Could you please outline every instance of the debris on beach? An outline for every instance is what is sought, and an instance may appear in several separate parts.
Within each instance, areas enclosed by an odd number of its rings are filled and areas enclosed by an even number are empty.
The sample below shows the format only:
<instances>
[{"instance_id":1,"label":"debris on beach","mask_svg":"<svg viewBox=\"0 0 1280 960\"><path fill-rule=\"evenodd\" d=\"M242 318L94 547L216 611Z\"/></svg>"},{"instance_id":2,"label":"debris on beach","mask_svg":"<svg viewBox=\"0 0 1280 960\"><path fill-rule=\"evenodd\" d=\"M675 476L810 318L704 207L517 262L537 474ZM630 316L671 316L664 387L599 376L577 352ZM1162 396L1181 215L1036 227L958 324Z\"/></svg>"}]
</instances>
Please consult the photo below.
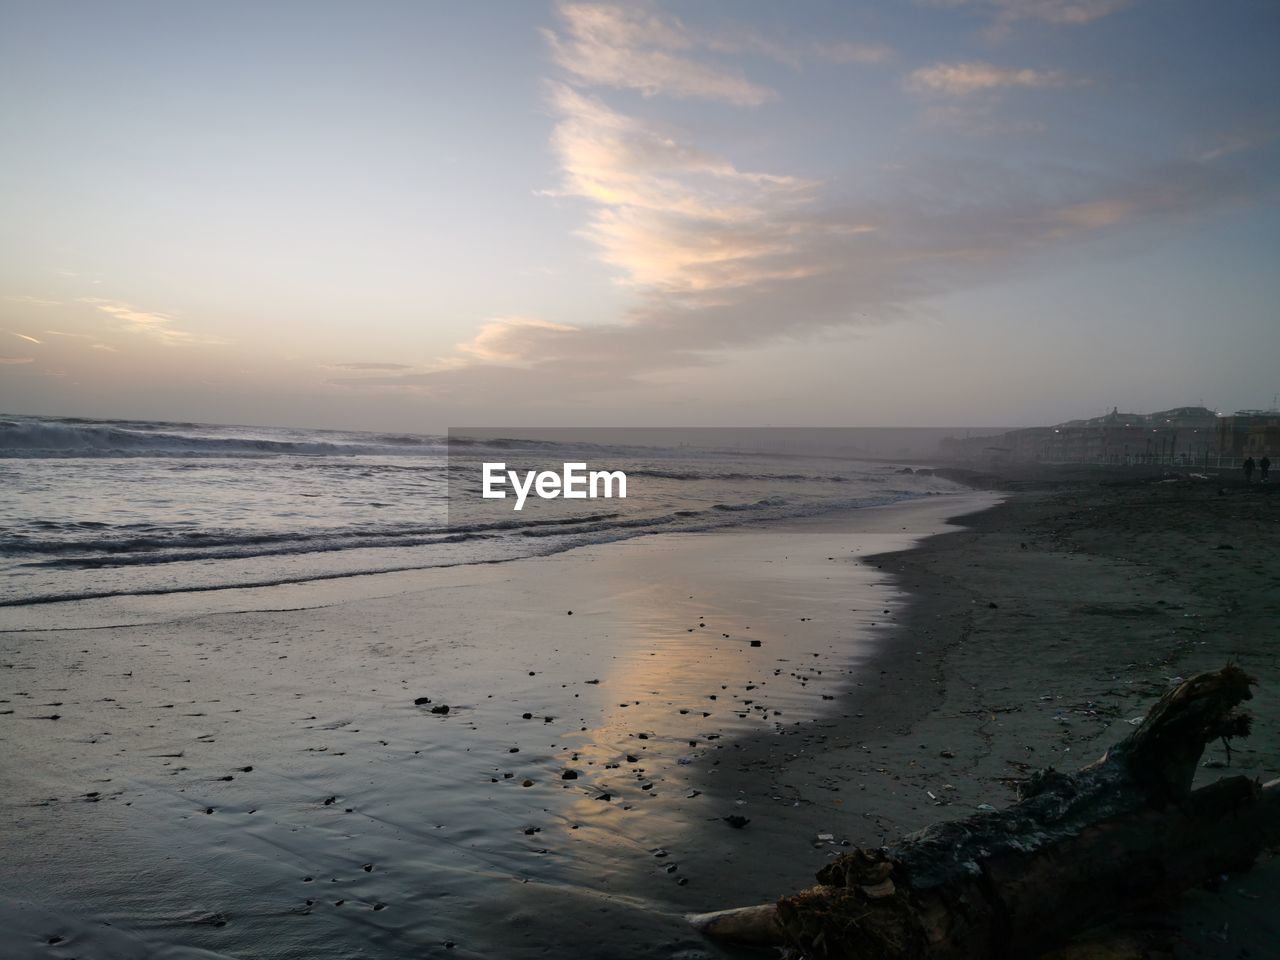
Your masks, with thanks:
<instances>
[{"instance_id":1,"label":"debris on beach","mask_svg":"<svg viewBox=\"0 0 1280 960\"><path fill-rule=\"evenodd\" d=\"M1247 866L1266 848L1280 842L1280 779L1263 785L1246 776L1228 777L1192 790L1204 747L1212 741L1249 735L1251 719L1235 709L1251 696L1252 679L1234 665L1190 678L1164 694L1135 730L1095 762L1071 774L1044 768L1023 783L1019 802L999 812L986 803L968 818L940 823L880 848L853 848L819 870L817 886L771 903L692 916L689 921L707 937L727 943L790 948L790 955L842 960L913 960L1035 956L1115 921L1157 898L1168 898Z\"/></svg>"}]
</instances>

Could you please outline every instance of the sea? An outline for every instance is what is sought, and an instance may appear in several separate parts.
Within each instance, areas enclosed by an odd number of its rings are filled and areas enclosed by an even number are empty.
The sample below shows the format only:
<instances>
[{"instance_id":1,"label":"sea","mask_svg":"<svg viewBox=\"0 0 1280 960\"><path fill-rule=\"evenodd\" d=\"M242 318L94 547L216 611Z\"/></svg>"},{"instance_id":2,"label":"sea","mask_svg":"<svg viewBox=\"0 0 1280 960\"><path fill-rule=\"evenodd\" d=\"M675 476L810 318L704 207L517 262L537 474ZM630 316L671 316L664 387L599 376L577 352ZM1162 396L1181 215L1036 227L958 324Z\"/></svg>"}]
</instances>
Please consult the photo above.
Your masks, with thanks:
<instances>
[{"instance_id":1,"label":"sea","mask_svg":"<svg viewBox=\"0 0 1280 960\"><path fill-rule=\"evenodd\" d=\"M0 415L0 606L270 585L547 555L588 544L654 534L751 525L954 492L955 483L898 464L858 459L856 439L846 431L823 432L769 431L453 431L446 435L364 432L170 422ZM578 461L625 472L629 482L627 500L589 500L557 513L479 500L480 464L483 460L533 468Z\"/></svg>"},{"instance_id":2,"label":"sea","mask_svg":"<svg viewBox=\"0 0 1280 960\"><path fill-rule=\"evenodd\" d=\"M833 776L814 783L761 769L758 796L720 786L748 741L797 757L818 749L856 684L884 682L875 655L896 633L902 587L867 558L911 543L963 501L908 504L961 491L930 470L868 457L868 435L835 431L456 429L443 435L364 432L8 415L0 425L0 855L17 882L0 891L0 957L76 956L113 960L346 960L352 958L727 960L730 954L701 939L684 914L764 900L803 885L848 842L822 811L857 793ZM554 471L569 462L627 475L626 499L483 499L482 464Z\"/></svg>"}]
</instances>

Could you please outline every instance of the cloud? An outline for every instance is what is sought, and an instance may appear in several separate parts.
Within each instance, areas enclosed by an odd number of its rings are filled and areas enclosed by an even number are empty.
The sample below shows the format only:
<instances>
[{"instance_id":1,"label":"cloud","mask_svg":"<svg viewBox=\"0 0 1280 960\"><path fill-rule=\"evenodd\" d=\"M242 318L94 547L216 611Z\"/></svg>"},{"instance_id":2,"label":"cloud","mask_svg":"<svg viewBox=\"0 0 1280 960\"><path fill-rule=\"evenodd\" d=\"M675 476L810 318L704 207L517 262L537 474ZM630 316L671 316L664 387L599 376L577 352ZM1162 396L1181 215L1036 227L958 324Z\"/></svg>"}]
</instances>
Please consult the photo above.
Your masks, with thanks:
<instances>
[{"instance_id":1,"label":"cloud","mask_svg":"<svg viewBox=\"0 0 1280 960\"><path fill-rule=\"evenodd\" d=\"M935 94L959 97L979 92L1010 88L1040 88L1065 86L1067 80L1062 74L1050 71L1040 71L1027 68L1004 68L985 62L964 62L960 63L942 63L914 70L906 79L906 87L913 92L923 94Z\"/></svg>"},{"instance_id":2,"label":"cloud","mask_svg":"<svg viewBox=\"0 0 1280 960\"><path fill-rule=\"evenodd\" d=\"M27 342L39 345L43 342L35 337L13 331L2 331L10 334L10 335Z\"/></svg>"},{"instance_id":3,"label":"cloud","mask_svg":"<svg viewBox=\"0 0 1280 960\"><path fill-rule=\"evenodd\" d=\"M1084 25L1111 15L1131 5L1135 0L989 0L999 9L1001 17L1007 20L1036 19L1056 24L1071 25Z\"/></svg>"},{"instance_id":4,"label":"cloud","mask_svg":"<svg viewBox=\"0 0 1280 960\"><path fill-rule=\"evenodd\" d=\"M1175 161L1152 165L1139 175L1128 178L1102 195L1080 202L1063 205L1048 211L1047 221L1055 227L1052 232L1055 237L1074 235L1158 219L1183 218L1200 212L1207 208L1237 203L1256 196L1269 188L1246 178L1230 176L1210 163L1195 161Z\"/></svg>"},{"instance_id":5,"label":"cloud","mask_svg":"<svg viewBox=\"0 0 1280 960\"><path fill-rule=\"evenodd\" d=\"M1052 161L921 156L860 178L852 196L848 184L740 166L727 156L706 150L686 130L624 112L577 86L554 82L547 90L555 121L550 143L561 173L548 195L583 205L582 234L635 297L623 315L570 326L548 317L494 318L431 369L346 378L344 386L466 396L493 390L528 399L587 395L659 383L671 370L711 365L730 352L911 316L930 298L989 281L1020 265L1111 229L1197 215L1259 194L1265 186L1209 163L1175 162L1131 170L1128 176ZM980 63L942 63L914 72L908 83L942 107L989 104L979 91L1060 86L1071 82L1061 74ZM688 61L713 44L672 19L609 7L605 16L575 34L631 50L662 46ZM724 33L713 47L781 58L790 45L769 51L760 39ZM589 72L573 73L581 84Z\"/></svg>"},{"instance_id":6,"label":"cloud","mask_svg":"<svg viewBox=\"0 0 1280 960\"><path fill-rule=\"evenodd\" d=\"M935 98L924 108L923 117L933 127L946 128L949 135L976 137L1043 134L1050 128L1044 120L1025 116L1012 116L993 109L993 98Z\"/></svg>"},{"instance_id":7,"label":"cloud","mask_svg":"<svg viewBox=\"0 0 1280 960\"><path fill-rule=\"evenodd\" d=\"M97 337L93 334L52 330L45 330L44 333L50 336L72 340L81 340L94 341L87 346L91 349L108 352L119 352L117 347L97 341Z\"/></svg>"},{"instance_id":8,"label":"cloud","mask_svg":"<svg viewBox=\"0 0 1280 960\"><path fill-rule=\"evenodd\" d=\"M46 299L28 295L16 295L3 297L6 301L29 306L47 307L60 305L60 301Z\"/></svg>"},{"instance_id":9,"label":"cloud","mask_svg":"<svg viewBox=\"0 0 1280 960\"><path fill-rule=\"evenodd\" d=\"M0 365L14 365L29 364L34 362L34 358L27 356L18 356L0 355Z\"/></svg>"},{"instance_id":10,"label":"cloud","mask_svg":"<svg viewBox=\"0 0 1280 960\"><path fill-rule=\"evenodd\" d=\"M1121 223L1131 218L1139 208L1135 200L1126 198L1113 198L1088 201L1063 207L1055 212L1056 219L1066 226L1087 229L1097 229Z\"/></svg>"},{"instance_id":11,"label":"cloud","mask_svg":"<svg viewBox=\"0 0 1280 960\"><path fill-rule=\"evenodd\" d=\"M600 101L559 84L552 89L552 102L560 118L551 137L563 174L555 194L589 200L593 210L582 233L598 246L603 260L619 269L626 284L678 295L695 295L754 284L769 278L794 275L794 264L780 270L777 261L792 251L802 231L801 211L811 203L816 182L790 176L741 171L726 159L699 150L679 139L677 132L660 130L614 111Z\"/></svg>"},{"instance_id":12,"label":"cloud","mask_svg":"<svg viewBox=\"0 0 1280 960\"><path fill-rule=\"evenodd\" d=\"M1136 0L922 0L928 6L948 8L970 8L992 14L999 23L1008 24L1027 18L1060 25L1084 25L1109 16L1132 5Z\"/></svg>"},{"instance_id":13,"label":"cloud","mask_svg":"<svg viewBox=\"0 0 1280 960\"><path fill-rule=\"evenodd\" d=\"M893 181L871 191L877 202L796 211L790 204L756 210L751 236L781 237L778 248L753 244L731 271L713 269L699 260L677 256L630 271L639 293L638 303L618 321L578 327L517 318L492 322L437 370L348 382L432 393L464 393L497 385L538 397L559 391L609 391L640 383L660 372L715 363L721 352L817 335L823 331L886 322L909 314L928 298L979 284L1066 244L1085 242L1102 230L1195 216L1257 195L1261 186L1203 164L1187 162L1151 166L1119 180L1077 171L1070 192L1076 198L1064 203L1062 170L951 160L896 171ZM680 248L711 248L725 234L723 223L652 210L660 231L640 245L680 232ZM616 256L615 237L606 252ZM630 257L640 248L620 248Z\"/></svg>"},{"instance_id":14,"label":"cloud","mask_svg":"<svg viewBox=\"0 0 1280 960\"><path fill-rule=\"evenodd\" d=\"M1210 162L1225 157L1231 156L1269 144L1275 141L1280 132L1274 123L1263 123L1224 135L1211 147L1200 152L1196 159L1202 162Z\"/></svg>"},{"instance_id":15,"label":"cloud","mask_svg":"<svg viewBox=\"0 0 1280 960\"><path fill-rule=\"evenodd\" d=\"M814 44L814 51L819 59L834 63L879 64L890 62L896 58L896 53L891 47L881 44L859 44L843 42L820 43Z\"/></svg>"},{"instance_id":16,"label":"cloud","mask_svg":"<svg viewBox=\"0 0 1280 960\"><path fill-rule=\"evenodd\" d=\"M723 54L760 56L799 70L813 63L876 65L892 61L896 56L894 49L882 43L858 43L846 40L840 41L813 40L763 34L753 28L736 25L722 25L711 31L706 30L688 35L708 50Z\"/></svg>"},{"instance_id":17,"label":"cloud","mask_svg":"<svg viewBox=\"0 0 1280 960\"><path fill-rule=\"evenodd\" d=\"M539 355L544 358L553 352L550 348L557 334L568 334L578 331L575 327L534 318L521 317L496 318L483 325L478 333L472 340L459 345L457 349L469 357L483 362L520 365L536 346Z\"/></svg>"},{"instance_id":18,"label":"cloud","mask_svg":"<svg viewBox=\"0 0 1280 960\"><path fill-rule=\"evenodd\" d=\"M644 95L714 100L753 107L778 98L774 90L748 80L739 69L696 59L698 52L760 56L800 69L813 62L869 65L890 62L896 53L885 44L788 38L766 35L753 28L731 24L693 28L674 16L647 4L562 3L556 8L563 25L562 32L543 30L554 60L578 84L638 90Z\"/></svg>"},{"instance_id":19,"label":"cloud","mask_svg":"<svg viewBox=\"0 0 1280 960\"><path fill-rule=\"evenodd\" d=\"M557 8L566 33L563 37L551 30L543 31L557 64L582 83L638 90L646 96L662 94L679 98L702 98L753 106L775 98L773 91L748 81L740 72L724 67L699 62L686 55L697 43L679 19L641 6L566 3Z\"/></svg>"},{"instance_id":20,"label":"cloud","mask_svg":"<svg viewBox=\"0 0 1280 960\"><path fill-rule=\"evenodd\" d=\"M150 337L168 345L213 344L227 343L225 339L205 337L172 327L175 318L165 314L139 310L126 303L98 298L79 298L79 302L89 304L119 321L125 331Z\"/></svg>"},{"instance_id":21,"label":"cloud","mask_svg":"<svg viewBox=\"0 0 1280 960\"><path fill-rule=\"evenodd\" d=\"M412 369L412 365L397 363L371 362L348 362L344 363L329 364L330 368L358 371L395 371Z\"/></svg>"}]
</instances>

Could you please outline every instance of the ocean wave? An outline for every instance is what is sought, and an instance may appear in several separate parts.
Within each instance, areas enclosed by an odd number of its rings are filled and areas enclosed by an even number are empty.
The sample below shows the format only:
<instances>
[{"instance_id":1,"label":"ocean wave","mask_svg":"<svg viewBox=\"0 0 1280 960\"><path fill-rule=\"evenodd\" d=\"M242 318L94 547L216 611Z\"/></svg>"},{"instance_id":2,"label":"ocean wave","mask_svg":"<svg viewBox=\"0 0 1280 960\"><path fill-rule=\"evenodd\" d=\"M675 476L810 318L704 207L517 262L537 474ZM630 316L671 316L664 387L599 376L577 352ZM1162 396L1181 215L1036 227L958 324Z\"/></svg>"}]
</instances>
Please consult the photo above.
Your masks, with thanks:
<instances>
[{"instance_id":1,"label":"ocean wave","mask_svg":"<svg viewBox=\"0 0 1280 960\"><path fill-rule=\"evenodd\" d=\"M713 505L712 509L726 512L755 511L787 505L787 500L779 496L769 496L750 503L718 503Z\"/></svg>"},{"instance_id":2,"label":"ocean wave","mask_svg":"<svg viewBox=\"0 0 1280 960\"><path fill-rule=\"evenodd\" d=\"M309 538L273 544L241 545L217 549L156 551L132 554L80 555L42 560L28 565L42 568L83 570L122 567L156 566L165 564L219 560L243 560L273 557L286 557L366 549L422 547L440 544L456 544L496 535L481 533L452 533L444 535L434 535L388 538L369 537L357 539L331 540Z\"/></svg>"},{"instance_id":3,"label":"ocean wave","mask_svg":"<svg viewBox=\"0 0 1280 960\"><path fill-rule=\"evenodd\" d=\"M159 457L233 457L395 455L443 456L448 450L438 437L336 435L334 440L309 439L305 440L276 439L249 435L205 435L158 429L163 426L178 428L185 425L169 425L84 421L74 422L43 420L0 420L0 458Z\"/></svg>"},{"instance_id":4,"label":"ocean wave","mask_svg":"<svg viewBox=\"0 0 1280 960\"><path fill-rule=\"evenodd\" d=\"M795 481L805 482L826 481L842 482L848 478L837 476L824 476L812 474L700 470L650 467L634 467L627 470L629 476L686 481L696 481L719 480L757 482L782 481L786 482Z\"/></svg>"},{"instance_id":5,"label":"ocean wave","mask_svg":"<svg viewBox=\"0 0 1280 960\"><path fill-rule=\"evenodd\" d=\"M96 566L143 561L123 559L132 554L155 555L165 563L179 557L183 560L233 556L238 557L351 549L369 546L405 546L418 541L433 542L433 538L522 532L530 528L553 528L553 532L606 524L618 516L614 512L548 519L521 519L376 528L262 532L152 528L148 533L40 538L19 534L0 536L0 557L62 557L69 554L80 556L36 562L49 566L70 565ZM65 531L85 528L84 524L69 524L54 528ZM119 532L137 530L135 525L123 525Z\"/></svg>"},{"instance_id":6,"label":"ocean wave","mask_svg":"<svg viewBox=\"0 0 1280 960\"><path fill-rule=\"evenodd\" d=\"M890 466L798 457L770 457L726 451L550 442L516 437L448 437L390 431L368 432L60 417L0 414L0 473L11 496L0 503L0 606L30 598L108 596L240 587L405 569L503 561L656 533L681 533L749 526L939 491L946 481L899 474ZM633 479L627 500L545 504L519 513L479 498L480 463L491 459L530 469L577 460L623 470Z\"/></svg>"},{"instance_id":7,"label":"ocean wave","mask_svg":"<svg viewBox=\"0 0 1280 960\"><path fill-rule=\"evenodd\" d=\"M19 596L0 597L0 608L78 601L124 596L146 596L254 588L447 567L499 563L536 555L548 555L579 547L667 532L698 532L819 515L836 511L877 506L927 495L915 490L902 496L880 494L869 497L795 503L774 496L747 504L718 504L701 511L681 510L658 516L595 515L571 520L519 521L437 529L440 535L378 542L298 542L212 555L198 551L143 554L129 559L102 557L62 557L29 566L89 569L118 566L138 566L141 571L159 564L188 562L207 563L210 559L274 562L282 554L325 553L375 547L414 547L497 539L510 532L522 539L532 536L538 550L471 555L465 558L446 552L434 552L419 559L412 553L391 553L384 564L359 563L337 570L330 568L292 570L288 573L267 573L272 567L226 569L216 582L184 580L174 583L125 578L118 585L113 581L84 584L82 589L51 589ZM493 533L478 531L480 526L503 528ZM366 560L368 553L352 553ZM758 513L773 507L773 513Z\"/></svg>"}]
</instances>

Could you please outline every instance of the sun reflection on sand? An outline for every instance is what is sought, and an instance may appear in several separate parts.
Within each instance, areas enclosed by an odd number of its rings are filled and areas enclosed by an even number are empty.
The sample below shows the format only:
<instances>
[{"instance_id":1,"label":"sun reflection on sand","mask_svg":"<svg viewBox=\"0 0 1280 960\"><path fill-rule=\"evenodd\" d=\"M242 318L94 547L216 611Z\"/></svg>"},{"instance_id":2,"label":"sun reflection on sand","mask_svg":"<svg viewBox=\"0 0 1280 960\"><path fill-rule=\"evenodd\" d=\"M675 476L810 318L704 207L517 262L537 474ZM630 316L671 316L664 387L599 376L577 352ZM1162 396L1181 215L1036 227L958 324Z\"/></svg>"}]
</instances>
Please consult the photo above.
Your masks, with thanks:
<instances>
[{"instance_id":1,"label":"sun reflection on sand","mask_svg":"<svg viewBox=\"0 0 1280 960\"><path fill-rule=\"evenodd\" d=\"M732 534L732 550L722 537L683 536L678 551L669 543L631 544L625 555L604 552L593 566L592 582L601 590L585 609L575 610L574 630L584 625L613 651L608 672L599 677L599 721L564 737L560 759L576 798L561 811L562 823L574 830L590 830L593 842L649 850L652 835L675 832L681 822L718 816L723 811L707 808L699 786L739 735L780 730L822 714L863 657L896 601L873 568L854 562L855 546L848 535L805 531L782 537L775 532ZM903 536L866 535L856 553L866 553L903 543ZM688 572L696 569L697 593L690 593Z\"/></svg>"}]
</instances>

